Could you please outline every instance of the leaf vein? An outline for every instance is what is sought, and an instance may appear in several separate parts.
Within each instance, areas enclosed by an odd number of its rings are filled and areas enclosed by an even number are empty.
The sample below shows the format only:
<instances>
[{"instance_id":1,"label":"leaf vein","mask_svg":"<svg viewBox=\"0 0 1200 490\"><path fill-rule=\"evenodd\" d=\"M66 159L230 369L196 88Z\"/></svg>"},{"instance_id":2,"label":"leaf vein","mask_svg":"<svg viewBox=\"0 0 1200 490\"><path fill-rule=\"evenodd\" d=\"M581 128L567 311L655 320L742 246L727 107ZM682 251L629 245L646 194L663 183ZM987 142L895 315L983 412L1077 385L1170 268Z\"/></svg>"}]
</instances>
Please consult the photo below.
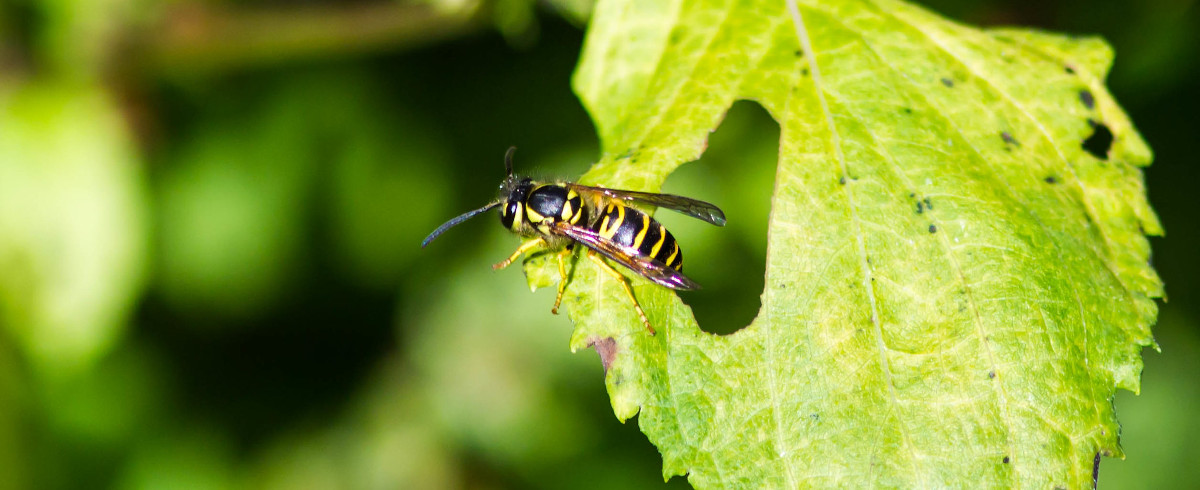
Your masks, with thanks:
<instances>
[{"instance_id":1,"label":"leaf vein","mask_svg":"<svg viewBox=\"0 0 1200 490\"><path fill-rule=\"evenodd\" d=\"M863 273L862 283L869 300L871 312L871 320L876 340L880 365L885 375L891 400L892 411L898 406L898 396L884 344L882 329L879 317L877 301L871 281L872 272L861 223L853 196L848 187L844 185L843 189L855 229L855 237L859 251L859 260ZM831 135L843 179L849 179L845 156L836 124L825 95L826 89L822 81L816 53L809 38L802 14L795 0L788 0L787 5L794 24L800 47L809 57L809 65L816 95ZM907 430L901 425L902 440L910 455L914 453ZM792 487L796 487L789 469L788 477ZM916 470L914 462L914 474L923 474Z\"/></svg>"}]
</instances>

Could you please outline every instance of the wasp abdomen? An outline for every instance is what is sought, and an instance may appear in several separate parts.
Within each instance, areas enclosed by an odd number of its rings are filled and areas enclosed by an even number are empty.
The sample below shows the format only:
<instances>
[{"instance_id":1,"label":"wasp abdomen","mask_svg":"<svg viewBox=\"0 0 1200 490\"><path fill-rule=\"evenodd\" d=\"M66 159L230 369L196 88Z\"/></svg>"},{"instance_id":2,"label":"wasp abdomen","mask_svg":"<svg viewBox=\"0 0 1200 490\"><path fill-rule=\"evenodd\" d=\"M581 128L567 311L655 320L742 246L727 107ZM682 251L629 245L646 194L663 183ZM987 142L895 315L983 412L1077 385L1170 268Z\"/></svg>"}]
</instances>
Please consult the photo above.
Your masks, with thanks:
<instances>
[{"instance_id":1,"label":"wasp abdomen","mask_svg":"<svg viewBox=\"0 0 1200 490\"><path fill-rule=\"evenodd\" d=\"M638 210L618 204L610 203L603 209L593 225L591 230L623 247L635 249L642 255L656 259L672 269L682 272L682 253L674 238L662 224Z\"/></svg>"}]
</instances>

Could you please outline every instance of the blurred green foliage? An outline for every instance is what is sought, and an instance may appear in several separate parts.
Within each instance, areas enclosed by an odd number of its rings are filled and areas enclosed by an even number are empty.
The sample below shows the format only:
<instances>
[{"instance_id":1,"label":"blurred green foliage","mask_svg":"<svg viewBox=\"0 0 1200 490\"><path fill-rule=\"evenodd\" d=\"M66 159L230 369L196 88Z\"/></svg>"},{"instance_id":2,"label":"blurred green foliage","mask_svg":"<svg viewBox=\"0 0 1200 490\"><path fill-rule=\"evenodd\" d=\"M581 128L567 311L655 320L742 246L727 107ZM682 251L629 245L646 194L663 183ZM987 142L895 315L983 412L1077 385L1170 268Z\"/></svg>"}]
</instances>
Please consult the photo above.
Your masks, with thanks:
<instances>
[{"instance_id":1,"label":"blurred green foliage","mask_svg":"<svg viewBox=\"0 0 1200 490\"><path fill-rule=\"evenodd\" d=\"M145 216L148 210L140 163L118 111L99 88L65 82L27 83L0 96L0 177L0 268L0 317L12 338L20 343L36 374L48 376L51 384L65 374L83 369L108 348L124 330L131 307L141 290L146 251Z\"/></svg>"},{"instance_id":2,"label":"blurred green foliage","mask_svg":"<svg viewBox=\"0 0 1200 490\"><path fill-rule=\"evenodd\" d=\"M518 166L542 175L579 176L597 154L594 130L568 86L589 6L584 1L306 1L7 0L0 3L0 470L5 488L625 488L654 486L661 478L661 459L634 425L614 422L594 355L568 353L569 321L549 314L553 292L528 293L516 268L495 274L487 266L510 252L516 241L488 219L474 220L421 251L420 238L444 219L492 198L506 146L519 145ZM1154 241L1156 260L1170 296L1155 332L1164 352L1147 352L1142 396L1122 393L1116 400L1127 461L1105 460L1099 473L1102 487L1185 487L1200 478L1194 464L1198 425L1188 410L1200 403L1194 381L1200 356L1200 268L1194 147L1200 15L1193 0L1012 2L928 2L936 11L977 25L1022 24L1105 36L1119 53L1110 84L1158 156L1146 180L1169 237ZM687 243L693 273L708 289L685 296L703 323L728 332L747 322L758 309L769 195L778 127L756 106L738 105L715 134L701 164L685 166L665 184L673 192L711 196L732 218L725 233L668 222Z\"/></svg>"}]
</instances>

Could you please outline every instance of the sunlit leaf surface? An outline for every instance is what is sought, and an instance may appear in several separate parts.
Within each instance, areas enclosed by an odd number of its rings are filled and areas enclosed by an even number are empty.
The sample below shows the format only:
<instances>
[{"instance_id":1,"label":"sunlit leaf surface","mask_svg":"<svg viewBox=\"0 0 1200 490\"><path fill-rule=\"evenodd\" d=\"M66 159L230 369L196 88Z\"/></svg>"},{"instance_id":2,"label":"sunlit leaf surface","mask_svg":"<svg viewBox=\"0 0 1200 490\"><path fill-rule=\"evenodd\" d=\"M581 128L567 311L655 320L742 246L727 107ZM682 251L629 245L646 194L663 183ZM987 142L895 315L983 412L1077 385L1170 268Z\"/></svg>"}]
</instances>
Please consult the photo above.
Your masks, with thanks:
<instances>
[{"instance_id":1,"label":"sunlit leaf surface","mask_svg":"<svg viewBox=\"0 0 1200 490\"><path fill-rule=\"evenodd\" d=\"M727 108L737 99L756 100L780 123L782 134L771 210L763 308L751 325L727 337L703 333L676 294L637 278L633 288L660 334L648 336L615 281L579 260L564 303L576 325L573 349L599 344L608 369L606 381L616 415L623 420L640 413L639 425L664 456L664 476L683 475L698 487L898 486L921 487L964 485L1079 488L1091 485L1097 455L1122 455L1111 401L1117 387L1138 390L1142 347L1149 345L1161 283L1148 263L1147 235L1162 232L1146 201L1139 167L1151 162L1150 151L1102 84L1113 55L1104 41L1021 30L980 30L951 22L912 5L885 0L802 3L792 13L784 1L613 2L598 3L574 84L602 136L603 157L581 180L590 184L655 191L679 164L698 158ZM549 286L558 274L536 259L528 267L533 286Z\"/></svg>"}]
</instances>

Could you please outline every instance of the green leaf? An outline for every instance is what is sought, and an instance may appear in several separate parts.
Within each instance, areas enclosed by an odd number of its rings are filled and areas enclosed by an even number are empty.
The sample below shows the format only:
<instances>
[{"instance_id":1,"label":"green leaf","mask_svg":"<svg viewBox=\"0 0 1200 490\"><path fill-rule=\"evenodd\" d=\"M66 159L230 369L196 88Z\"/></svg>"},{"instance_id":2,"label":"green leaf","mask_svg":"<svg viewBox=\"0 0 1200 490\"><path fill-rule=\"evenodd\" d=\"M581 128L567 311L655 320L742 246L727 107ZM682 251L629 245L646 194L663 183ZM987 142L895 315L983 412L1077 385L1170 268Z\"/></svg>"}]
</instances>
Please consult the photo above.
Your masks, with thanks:
<instances>
[{"instance_id":1,"label":"green leaf","mask_svg":"<svg viewBox=\"0 0 1200 490\"><path fill-rule=\"evenodd\" d=\"M205 121L185 142L158 182L158 227L161 238L159 275L165 299L175 307L198 313L235 318L251 318L277 303L301 273L305 247L303 218L315 167L314 152L305 144L316 139L308 132L301 109L280 109L310 107L298 103L300 91L283 89L262 117L227 118Z\"/></svg>"},{"instance_id":2,"label":"green leaf","mask_svg":"<svg viewBox=\"0 0 1200 490\"><path fill-rule=\"evenodd\" d=\"M1150 163L1150 151L1102 84L1113 55L1104 41L1013 29L982 30L954 23L911 5L888 0L805 2L792 13L784 1L658 2L615 0L597 4L574 83L602 138L603 156L581 181L602 186L655 191L676 166L698 158L729 105L742 98L759 102L780 124L782 133L769 226L766 284L758 317L741 331L722 337L702 332L675 293L631 276L636 295L660 334L648 336L616 282L586 261L578 261L564 303L576 325L572 349L599 344L607 367L606 384L618 419L640 414L639 426L664 456L664 477L686 474L696 487L903 486L1090 487L1097 455L1122 455L1111 401L1117 387L1138 390L1142 347L1154 344L1150 332L1162 286L1148 262L1147 235L1162 231L1146 201L1139 167ZM528 262L531 286L546 286L558 276L544 256ZM1102 127L1114 138L1105 146Z\"/></svg>"},{"instance_id":3,"label":"green leaf","mask_svg":"<svg viewBox=\"0 0 1200 490\"><path fill-rule=\"evenodd\" d=\"M119 339L144 284L144 255L147 247L146 198L141 163L116 105L97 87L41 79L0 91L0 328L21 347L39 373L56 376L82 373Z\"/></svg>"}]
</instances>

